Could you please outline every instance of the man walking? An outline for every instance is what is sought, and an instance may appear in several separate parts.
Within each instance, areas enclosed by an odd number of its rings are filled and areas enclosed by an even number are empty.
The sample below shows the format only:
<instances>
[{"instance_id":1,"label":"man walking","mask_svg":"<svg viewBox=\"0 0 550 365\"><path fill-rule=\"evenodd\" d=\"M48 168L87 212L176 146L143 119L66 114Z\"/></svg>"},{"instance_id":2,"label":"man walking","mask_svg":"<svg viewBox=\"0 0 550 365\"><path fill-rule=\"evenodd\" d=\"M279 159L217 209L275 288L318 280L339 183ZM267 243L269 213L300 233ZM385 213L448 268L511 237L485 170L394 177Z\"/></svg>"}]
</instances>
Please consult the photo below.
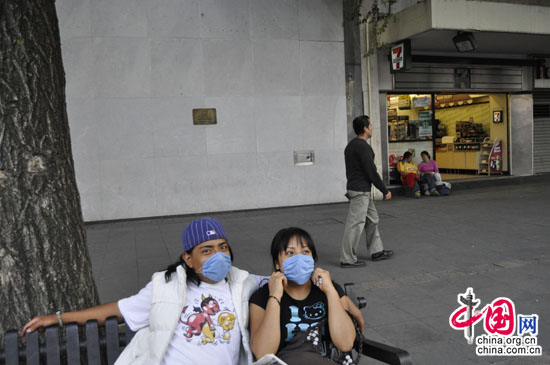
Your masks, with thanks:
<instances>
[{"instance_id":1,"label":"man walking","mask_svg":"<svg viewBox=\"0 0 550 365\"><path fill-rule=\"evenodd\" d=\"M374 161L374 152L367 142L372 135L372 124L368 116L364 115L353 119L353 127L357 137L350 141L345 150L345 159L347 183L347 196L350 203L343 239L340 259L341 267L348 268L361 267L367 264L363 261L358 261L356 252L363 229L366 229L366 240L367 248L373 261L377 261L387 259L393 255L393 251L385 250L378 230L379 217L370 192L372 184L384 194L384 199L391 200L391 194L378 174Z\"/></svg>"}]
</instances>

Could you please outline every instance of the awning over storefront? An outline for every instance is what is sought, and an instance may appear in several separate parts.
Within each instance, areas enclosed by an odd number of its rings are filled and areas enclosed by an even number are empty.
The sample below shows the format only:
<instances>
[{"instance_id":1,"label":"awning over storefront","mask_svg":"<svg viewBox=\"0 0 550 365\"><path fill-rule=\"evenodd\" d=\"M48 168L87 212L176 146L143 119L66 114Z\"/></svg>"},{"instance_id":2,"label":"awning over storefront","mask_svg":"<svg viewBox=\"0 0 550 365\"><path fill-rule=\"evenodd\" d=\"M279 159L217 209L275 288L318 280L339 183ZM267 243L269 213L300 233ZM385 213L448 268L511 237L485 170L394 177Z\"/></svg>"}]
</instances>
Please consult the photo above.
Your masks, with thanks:
<instances>
[{"instance_id":1,"label":"awning over storefront","mask_svg":"<svg viewBox=\"0 0 550 365\"><path fill-rule=\"evenodd\" d=\"M414 54L437 54L456 55L472 57L495 57L510 58L511 54L519 58L527 58L535 55L548 56L550 51L550 2L546 1L526 0L497 0L483 1L461 0L425 0L405 9L396 14L397 21L389 24L387 29L380 37L381 44L392 44L404 39L411 39L411 48ZM463 53L458 52L453 41L459 30L472 32L475 38L476 46L474 51Z\"/></svg>"}]
</instances>

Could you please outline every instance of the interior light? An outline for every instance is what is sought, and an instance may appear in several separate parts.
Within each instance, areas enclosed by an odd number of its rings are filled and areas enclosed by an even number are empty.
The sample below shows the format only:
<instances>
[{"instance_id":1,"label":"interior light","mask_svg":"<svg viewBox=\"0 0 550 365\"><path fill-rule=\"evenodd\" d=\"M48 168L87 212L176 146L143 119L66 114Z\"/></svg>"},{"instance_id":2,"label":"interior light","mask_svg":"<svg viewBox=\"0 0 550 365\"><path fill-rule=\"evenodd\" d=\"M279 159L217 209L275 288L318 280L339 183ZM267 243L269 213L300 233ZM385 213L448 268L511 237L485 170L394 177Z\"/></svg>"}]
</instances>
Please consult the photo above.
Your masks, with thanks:
<instances>
[{"instance_id":1,"label":"interior light","mask_svg":"<svg viewBox=\"0 0 550 365\"><path fill-rule=\"evenodd\" d=\"M454 44L458 51L459 52L467 52L475 50L476 46L476 42L473 33L469 32L458 32L458 33L453 39Z\"/></svg>"}]
</instances>

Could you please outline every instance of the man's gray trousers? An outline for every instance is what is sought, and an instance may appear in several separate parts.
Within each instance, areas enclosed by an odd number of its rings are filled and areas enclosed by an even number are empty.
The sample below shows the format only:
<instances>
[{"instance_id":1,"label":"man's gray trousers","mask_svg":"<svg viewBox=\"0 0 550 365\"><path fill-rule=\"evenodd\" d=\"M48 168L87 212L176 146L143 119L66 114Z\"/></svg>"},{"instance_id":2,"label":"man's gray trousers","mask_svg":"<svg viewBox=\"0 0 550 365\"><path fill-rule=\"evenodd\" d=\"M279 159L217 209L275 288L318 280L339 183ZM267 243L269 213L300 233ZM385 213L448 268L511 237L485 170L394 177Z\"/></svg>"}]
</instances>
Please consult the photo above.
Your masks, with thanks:
<instances>
[{"instance_id":1,"label":"man's gray trousers","mask_svg":"<svg viewBox=\"0 0 550 365\"><path fill-rule=\"evenodd\" d=\"M342 241L342 247L340 259L340 263L353 263L357 261L357 249L364 228L366 232L366 245L370 255L383 250L383 244L378 229L379 217L373 200L370 192L360 192L348 190L347 195L350 201L348 215L346 221L344 235Z\"/></svg>"}]
</instances>

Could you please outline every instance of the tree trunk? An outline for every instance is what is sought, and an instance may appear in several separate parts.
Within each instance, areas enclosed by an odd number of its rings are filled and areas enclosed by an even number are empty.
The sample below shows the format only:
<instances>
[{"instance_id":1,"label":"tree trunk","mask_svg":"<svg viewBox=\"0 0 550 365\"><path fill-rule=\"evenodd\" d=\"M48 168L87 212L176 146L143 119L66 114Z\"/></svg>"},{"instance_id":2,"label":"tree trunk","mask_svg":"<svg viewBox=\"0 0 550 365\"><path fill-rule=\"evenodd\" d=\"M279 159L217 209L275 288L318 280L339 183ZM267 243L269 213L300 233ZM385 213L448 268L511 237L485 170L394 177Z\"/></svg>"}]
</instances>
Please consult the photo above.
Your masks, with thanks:
<instances>
[{"instance_id":1,"label":"tree trunk","mask_svg":"<svg viewBox=\"0 0 550 365\"><path fill-rule=\"evenodd\" d=\"M65 81L55 0L0 0L0 239L0 335L7 329L18 329L35 315L74 310L96 305L98 301L97 289L93 280L78 192L75 178L65 100Z\"/></svg>"}]
</instances>

